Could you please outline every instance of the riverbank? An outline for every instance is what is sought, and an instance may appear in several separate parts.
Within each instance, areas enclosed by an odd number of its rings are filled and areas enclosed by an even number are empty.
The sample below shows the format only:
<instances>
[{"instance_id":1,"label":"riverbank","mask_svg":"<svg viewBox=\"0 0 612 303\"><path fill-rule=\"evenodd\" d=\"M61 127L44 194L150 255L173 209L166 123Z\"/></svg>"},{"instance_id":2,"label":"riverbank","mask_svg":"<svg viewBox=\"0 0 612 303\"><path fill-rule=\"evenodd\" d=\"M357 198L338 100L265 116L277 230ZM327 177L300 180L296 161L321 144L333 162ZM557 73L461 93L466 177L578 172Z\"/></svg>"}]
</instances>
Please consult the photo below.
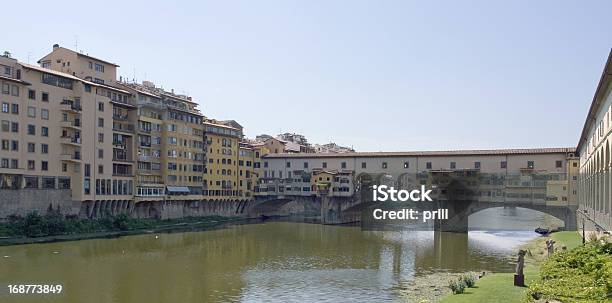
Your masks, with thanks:
<instances>
[{"instance_id":1,"label":"riverbank","mask_svg":"<svg viewBox=\"0 0 612 303\"><path fill-rule=\"evenodd\" d=\"M44 216L30 215L24 218L14 218L6 223L0 223L0 246L55 242L72 241L101 238L113 238L125 236L151 233L196 231L217 228L229 224L246 223L257 219L238 217L227 217L215 216L160 220L154 219L135 219L123 216L108 217L94 220L71 218L57 218Z\"/></svg>"},{"instance_id":2,"label":"riverbank","mask_svg":"<svg viewBox=\"0 0 612 303\"><path fill-rule=\"evenodd\" d=\"M442 303L485 302L506 302L510 303L515 302L524 302L528 287L519 287L513 286L513 279L514 273L491 273L476 281L476 288L467 288L463 294L454 295L450 294L444 297L439 301ZM573 231L551 233L550 237L539 237L529 242L522 247L529 252L525 259L525 284L528 286L539 278L540 266L547 256L545 243L547 239L552 239L556 242L555 247L560 248L564 246L571 249L581 245L581 237L577 232Z\"/></svg>"}]
</instances>

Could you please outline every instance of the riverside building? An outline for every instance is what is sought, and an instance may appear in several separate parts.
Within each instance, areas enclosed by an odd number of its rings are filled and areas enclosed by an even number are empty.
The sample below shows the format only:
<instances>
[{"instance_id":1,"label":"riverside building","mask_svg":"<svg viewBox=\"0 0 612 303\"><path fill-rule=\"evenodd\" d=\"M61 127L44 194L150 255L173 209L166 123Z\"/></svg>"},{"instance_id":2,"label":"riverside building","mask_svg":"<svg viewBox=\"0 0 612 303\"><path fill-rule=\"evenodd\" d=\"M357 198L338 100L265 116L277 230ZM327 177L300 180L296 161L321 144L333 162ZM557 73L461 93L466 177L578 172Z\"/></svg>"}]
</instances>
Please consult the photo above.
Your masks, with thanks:
<instances>
[{"instance_id":1,"label":"riverside building","mask_svg":"<svg viewBox=\"0 0 612 303\"><path fill-rule=\"evenodd\" d=\"M156 203L157 209L170 202L202 200L204 168L204 117L190 97L161 89L149 82L138 84L117 80L117 64L55 45L51 52L38 61L39 67L14 60L8 53L0 57L1 83L0 101L4 110L0 112L2 147L0 151L0 187L4 198L0 218L13 214L24 215L32 211L43 213L53 210L90 217L127 212L137 215L159 217L159 212L144 208L146 213L138 214L139 204Z\"/></svg>"},{"instance_id":2,"label":"riverside building","mask_svg":"<svg viewBox=\"0 0 612 303\"><path fill-rule=\"evenodd\" d=\"M580 206L578 213L580 228L583 223L587 230L612 231L612 130L612 89L611 85L612 79L612 50L606 63L589 109L577 148L580 158L579 184Z\"/></svg>"}]
</instances>

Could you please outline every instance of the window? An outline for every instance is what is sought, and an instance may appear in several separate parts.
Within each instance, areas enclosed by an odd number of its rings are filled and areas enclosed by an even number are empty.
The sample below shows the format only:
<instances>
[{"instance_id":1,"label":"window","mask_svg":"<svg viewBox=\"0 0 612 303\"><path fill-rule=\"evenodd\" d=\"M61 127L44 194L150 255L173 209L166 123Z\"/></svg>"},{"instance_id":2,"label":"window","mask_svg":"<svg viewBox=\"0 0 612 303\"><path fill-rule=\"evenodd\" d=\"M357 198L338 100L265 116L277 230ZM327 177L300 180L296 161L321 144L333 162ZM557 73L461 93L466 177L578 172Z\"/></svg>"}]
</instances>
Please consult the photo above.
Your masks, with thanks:
<instances>
[{"instance_id":1,"label":"window","mask_svg":"<svg viewBox=\"0 0 612 303\"><path fill-rule=\"evenodd\" d=\"M388 165L387 166L387 162L382 162L382 169L387 169Z\"/></svg>"},{"instance_id":2,"label":"window","mask_svg":"<svg viewBox=\"0 0 612 303\"><path fill-rule=\"evenodd\" d=\"M346 169L347 165L346 162L342 162L341 164L341 168L344 169Z\"/></svg>"},{"instance_id":3,"label":"window","mask_svg":"<svg viewBox=\"0 0 612 303\"><path fill-rule=\"evenodd\" d=\"M303 168L307 169L309 166L308 162L304 162L303 164Z\"/></svg>"},{"instance_id":4,"label":"window","mask_svg":"<svg viewBox=\"0 0 612 303\"><path fill-rule=\"evenodd\" d=\"M29 107L28 108L27 113L28 117L33 118L37 117L36 116L36 108L31 106Z\"/></svg>"},{"instance_id":5,"label":"window","mask_svg":"<svg viewBox=\"0 0 612 303\"><path fill-rule=\"evenodd\" d=\"M432 169L432 162L426 162L426 169Z\"/></svg>"},{"instance_id":6,"label":"window","mask_svg":"<svg viewBox=\"0 0 612 303\"><path fill-rule=\"evenodd\" d=\"M48 127L43 127L45 126L41 127L41 136L46 137L50 136L49 135L49 131Z\"/></svg>"},{"instance_id":7,"label":"window","mask_svg":"<svg viewBox=\"0 0 612 303\"><path fill-rule=\"evenodd\" d=\"M4 119L1 123L1 130L4 132L9 132L10 130L10 122L5 120Z\"/></svg>"},{"instance_id":8,"label":"window","mask_svg":"<svg viewBox=\"0 0 612 303\"><path fill-rule=\"evenodd\" d=\"M48 162L46 161L41 161L41 170L44 171L48 171Z\"/></svg>"},{"instance_id":9,"label":"window","mask_svg":"<svg viewBox=\"0 0 612 303\"><path fill-rule=\"evenodd\" d=\"M501 161L500 164L500 168L502 169L506 169L507 167L507 162L505 161Z\"/></svg>"},{"instance_id":10,"label":"window","mask_svg":"<svg viewBox=\"0 0 612 303\"><path fill-rule=\"evenodd\" d=\"M104 134L102 133L98 133L98 141L99 143L103 143L104 141Z\"/></svg>"},{"instance_id":11,"label":"window","mask_svg":"<svg viewBox=\"0 0 612 303\"><path fill-rule=\"evenodd\" d=\"M29 153L35 153L35 145L36 147L35 143L28 143L28 147L27 148Z\"/></svg>"},{"instance_id":12,"label":"window","mask_svg":"<svg viewBox=\"0 0 612 303\"><path fill-rule=\"evenodd\" d=\"M19 105L17 104L11 104L11 110L12 114L19 114Z\"/></svg>"},{"instance_id":13,"label":"window","mask_svg":"<svg viewBox=\"0 0 612 303\"><path fill-rule=\"evenodd\" d=\"M92 89L91 91L91 85L86 84L85 86L84 84L84 91L90 93L91 93Z\"/></svg>"},{"instance_id":14,"label":"window","mask_svg":"<svg viewBox=\"0 0 612 303\"><path fill-rule=\"evenodd\" d=\"M19 87L16 85L12 85L11 88L11 95L14 96L19 96Z\"/></svg>"},{"instance_id":15,"label":"window","mask_svg":"<svg viewBox=\"0 0 612 303\"><path fill-rule=\"evenodd\" d=\"M35 91L30 89L29 91L28 89L28 98L34 100L36 99L36 93Z\"/></svg>"},{"instance_id":16,"label":"window","mask_svg":"<svg viewBox=\"0 0 612 303\"><path fill-rule=\"evenodd\" d=\"M325 162L322 163L322 168L327 168L327 163Z\"/></svg>"},{"instance_id":17,"label":"window","mask_svg":"<svg viewBox=\"0 0 612 303\"><path fill-rule=\"evenodd\" d=\"M43 73L41 82L45 84L51 85L63 88L72 90L73 86L73 82L71 79L63 77L45 73Z\"/></svg>"},{"instance_id":18,"label":"window","mask_svg":"<svg viewBox=\"0 0 612 303\"><path fill-rule=\"evenodd\" d=\"M49 94L45 92L42 92L41 100L45 102L49 102Z\"/></svg>"},{"instance_id":19,"label":"window","mask_svg":"<svg viewBox=\"0 0 612 303\"><path fill-rule=\"evenodd\" d=\"M450 162L450 169L456 169L456 162Z\"/></svg>"},{"instance_id":20,"label":"window","mask_svg":"<svg viewBox=\"0 0 612 303\"><path fill-rule=\"evenodd\" d=\"M19 142L15 140L12 140L11 143L11 150L14 151L18 151L19 149Z\"/></svg>"},{"instance_id":21,"label":"window","mask_svg":"<svg viewBox=\"0 0 612 303\"><path fill-rule=\"evenodd\" d=\"M527 167L531 169L533 169L535 166L534 161L528 161L527 163Z\"/></svg>"},{"instance_id":22,"label":"window","mask_svg":"<svg viewBox=\"0 0 612 303\"><path fill-rule=\"evenodd\" d=\"M102 118L98 118L98 127L104 127L104 119Z\"/></svg>"},{"instance_id":23,"label":"window","mask_svg":"<svg viewBox=\"0 0 612 303\"><path fill-rule=\"evenodd\" d=\"M103 159L104 155L104 150L102 149L98 149L98 157L99 159Z\"/></svg>"},{"instance_id":24,"label":"window","mask_svg":"<svg viewBox=\"0 0 612 303\"><path fill-rule=\"evenodd\" d=\"M2 105L2 112L5 113L9 113L9 104L5 102L3 102Z\"/></svg>"},{"instance_id":25,"label":"window","mask_svg":"<svg viewBox=\"0 0 612 303\"><path fill-rule=\"evenodd\" d=\"M291 163L290 162L286 162L286 167L289 168L291 167Z\"/></svg>"},{"instance_id":26,"label":"window","mask_svg":"<svg viewBox=\"0 0 612 303\"><path fill-rule=\"evenodd\" d=\"M481 167L481 162L477 162L479 161L475 162L474 163L474 168L476 169L480 169Z\"/></svg>"},{"instance_id":27,"label":"window","mask_svg":"<svg viewBox=\"0 0 612 303\"><path fill-rule=\"evenodd\" d=\"M44 154L48 154L48 145L46 144L41 144L41 153Z\"/></svg>"},{"instance_id":28,"label":"window","mask_svg":"<svg viewBox=\"0 0 612 303\"><path fill-rule=\"evenodd\" d=\"M101 72L104 73L104 65L103 65L96 63L95 65L95 69L97 72Z\"/></svg>"},{"instance_id":29,"label":"window","mask_svg":"<svg viewBox=\"0 0 612 303\"><path fill-rule=\"evenodd\" d=\"M98 105L98 109L100 112L104 112L104 104L103 102L99 102Z\"/></svg>"},{"instance_id":30,"label":"window","mask_svg":"<svg viewBox=\"0 0 612 303\"><path fill-rule=\"evenodd\" d=\"M404 168L409 168L409 162L407 161L405 162L404 163Z\"/></svg>"},{"instance_id":31,"label":"window","mask_svg":"<svg viewBox=\"0 0 612 303\"><path fill-rule=\"evenodd\" d=\"M49 118L49 111L46 109L41 109L41 119L46 120L50 119Z\"/></svg>"},{"instance_id":32,"label":"window","mask_svg":"<svg viewBox=\"0 0 612 303\"><path fill-rule=\"evenodd\" d=\"M104 174L104 166L102 165L98 165L98 174Z\"/></svg>"},{"instance_id":33,"label":"window","mask_svg":"<svg viewBox=\"0 0 612 303\"><path fill-rule=\"evenodd\" d=\"M366 169L367 165L366 162L362 162L361 164L361 168L364 169Z\"/></svg>"},{"instance_id":34,"label":"window","mask_svg":"<svg viewBox=\"0 0 612 303\"><path fill-rule=\"evenodd\" d=\"M27 135L35 135L36 133L36 129L35 125L29 124L27 129L28 129L27 133L29 134Z\"/></svg>"},{"instance_id":35,"label":"window","mask_svg":"<svg viewBox=\"0 0 612 303\"><path fill-rule=\"evenodd\" d=\"M9 140L2 140L1 142L2 150L9 150L10 144Z\"/></svg>"},{"instance_id":36,"label":"window","mask_svg":"<svg viewBox=\"0 0 612 303\"><path fill-rule=\"evenodd\" d=\"M15 122L11 122L11 131L15 133L19 132L19 123Z\"/></svg>"},{"instance_id":37,"label":"window","mask_svg":"<svg viewBox=\"0 0 612 303\"><path fill-rule=\"evenodd\" d=\"M559 160L555 162L556 169L557 168L562 168L562 161Z\"/></svg>"},{"instance_id":38,"label":"window","mask_svg":"<svg viewBox=\"0 0 612 303\"><path fill-rule=\"evenodd\" d=\"M33 160L28 160L28 170L35 170L35 161Z\"/></svg>"},{"instance_id":39,"label":"window","mask_svg":"<svg viewBox=\"0 0 612 303\"><path fill-rule=\"evenodd\" d=\"M90 177L91 172L90 165L91 164L85 164L84 169L84 176L86 177Z\"/></svg>"}]
</instances>

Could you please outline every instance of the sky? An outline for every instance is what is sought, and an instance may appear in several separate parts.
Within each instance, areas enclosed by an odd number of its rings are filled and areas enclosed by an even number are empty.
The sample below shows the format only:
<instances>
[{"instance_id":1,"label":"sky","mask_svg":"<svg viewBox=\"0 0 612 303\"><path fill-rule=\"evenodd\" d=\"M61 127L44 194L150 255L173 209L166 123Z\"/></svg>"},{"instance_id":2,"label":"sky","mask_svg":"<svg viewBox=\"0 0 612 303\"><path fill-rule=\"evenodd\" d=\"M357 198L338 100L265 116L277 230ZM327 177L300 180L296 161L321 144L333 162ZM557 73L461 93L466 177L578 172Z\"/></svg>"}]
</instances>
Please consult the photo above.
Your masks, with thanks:
<instances>
[{"instance_id":1,"label":"sky","mask_svg":"<svg viewBox=\"0 0 612 303\"><path fill-rule=\"evenodd\" d=\"M9 50L18 60L33 63L51 51L54 43L120 64L119 75L138 81L148 80L179 93L189 94L198 102L204 115L216 119L233 119L242 124L248 137L264 133L296 132L304 135L313 143L335 142L362 151L391 151L555 147L576 146L590 104L612 44L612 1L234 1L108 1L100 2L55 1L53 5L12 1L3 4L3 21L8 28L1 29L0 51Z\"/></svg>"}]
</instances>

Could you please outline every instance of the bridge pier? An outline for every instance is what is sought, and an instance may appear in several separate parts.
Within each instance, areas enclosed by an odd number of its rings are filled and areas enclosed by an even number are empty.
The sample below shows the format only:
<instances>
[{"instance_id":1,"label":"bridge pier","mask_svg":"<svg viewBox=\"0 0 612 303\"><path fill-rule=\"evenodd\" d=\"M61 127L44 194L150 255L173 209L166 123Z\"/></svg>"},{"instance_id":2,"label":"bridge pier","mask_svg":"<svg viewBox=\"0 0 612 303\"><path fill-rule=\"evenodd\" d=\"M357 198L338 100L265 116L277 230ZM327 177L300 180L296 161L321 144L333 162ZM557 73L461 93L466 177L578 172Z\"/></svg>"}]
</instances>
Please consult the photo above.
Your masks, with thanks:
<instances>
[{"instance_id":1,"label":"bridge pier","mask_svg":"<svg viewBox=\"0 0 612 303\"><path fill-rule=\"evenodd\" d=\"M436 219L434 226L434 230L437 232L443 232L466 233L468 232L469 220L469 213L467 210L471 202L461 201L439 201L437 208L442 209L448 209L448 219Z\"/></svg>"}]
</instances>

